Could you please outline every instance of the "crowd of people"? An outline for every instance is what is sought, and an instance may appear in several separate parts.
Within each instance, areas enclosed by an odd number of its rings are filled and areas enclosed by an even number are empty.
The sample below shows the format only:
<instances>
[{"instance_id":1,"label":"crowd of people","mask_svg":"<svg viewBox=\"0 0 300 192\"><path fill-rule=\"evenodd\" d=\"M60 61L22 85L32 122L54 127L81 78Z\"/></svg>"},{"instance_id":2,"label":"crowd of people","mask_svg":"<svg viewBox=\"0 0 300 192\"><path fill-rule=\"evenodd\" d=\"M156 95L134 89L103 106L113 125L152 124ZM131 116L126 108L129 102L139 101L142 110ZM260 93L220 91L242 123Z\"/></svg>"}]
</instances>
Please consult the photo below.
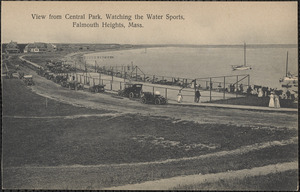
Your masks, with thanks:
<instances>
[{"instance_id":1,"label":"crowd of people","mask_svg":"<svg viewBox=\"0 0 300 192\"><path fill-rule=\"evenodd\" d=\"M234 85L235 84L230 84L228 88L225 90L232 93L236 93L245 94L248 96L256 96L259 98L267 97L270 98L269 103L269 107L276 108L280 108L280 100L284 99L294 101L297 99L297 92L288 89L284 90L277 90L277 88L273 89L274 88L265 87L256 85L252 86L248 86L248 87L245 91L243 83L238 86ZM201 95L199 90L201 86L196 86L195 89L195 97L194 102L199 104ZM183 101L183 96L181 90L183 89L180 89L177 96L177 102L180 103Z\"/></svg>"},{"instance_id":2,"label":"crowd of people","mask_svg":"<svg viewBox=\"0 0 300 192\"><path fill-rule=\"evenodd\" d=\"M254 95L258 97L270 97L272 94L277 96L281 99L288 99L294 101L296 98L296 92L293 91L288 89L284 90L278 90L276 87L275 89L266 87L258 86L254 85L253 87L251 86L248 87L247 91L247 95Z\"/></svg>"}]
</instances>

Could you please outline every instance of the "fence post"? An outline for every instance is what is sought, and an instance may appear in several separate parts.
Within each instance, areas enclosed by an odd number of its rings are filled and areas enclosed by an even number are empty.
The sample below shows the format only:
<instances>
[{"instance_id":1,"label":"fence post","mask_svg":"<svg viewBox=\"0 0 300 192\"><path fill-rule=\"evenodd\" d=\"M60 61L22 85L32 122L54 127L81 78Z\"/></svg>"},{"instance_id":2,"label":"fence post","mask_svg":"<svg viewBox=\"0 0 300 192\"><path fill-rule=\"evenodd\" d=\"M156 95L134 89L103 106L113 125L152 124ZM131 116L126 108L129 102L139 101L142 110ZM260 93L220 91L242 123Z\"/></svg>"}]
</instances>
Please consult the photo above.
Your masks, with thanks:
<instances>
[{"instance_id":1,"label":"fence post","mask_svg":"<svg viewBox=\"0 0 300 192\"><path fill-rule=\"evenodd\" d=\"M196 92L197 86L196 88L197 84L196 79L194 81L194 89L195 93L197 93ZM194 98L194 102L196 102L197 98L196 99L196 94L195 95Z\"/></svg>"},{"instance_id":2,"label":"fence post","mask_svg":"<svg viewBox=\"0 0 300 192\"><path fill-rule=\"evenodd\" d=\"M153 87L153 96L154 94L154 85Z\"/></svg>"},{"instance_id":3,"label":"fence post","mask_svg":"<svg viewBox=\"0 0 300 192\"><path fill-rule=\"evenodd\" d=\"M226 86L225 81L225 75L224 78L224 86L223 95L223 99L225 99L225 92L226 88L224 87Z\"/></svg>"},{"instance_id":4,"label":"fence post","mask_svg":"<svg viewBox=\"0 0 300 192\"><path fill-rule=\"evenodd\" d=\"M154 84L155 80L155 75L153 75L153 81L152 81Z\"/></svg>"},{"instance_id":5,"label":"fence post","mask_svg":"<svg viewBox=\"0 0 300 192\"><path fill-rule=\"evenodd\" d=\"M165 88L165 97L167 100L167 88Z\"/></svg>"},{"instance_id":6,"label":"fence post","mask_svg":"<svg viewBox=\"0 0 300 192\"><path fill-rule=\"evenodd\" d=\"M110 90L112 90L112 81L110 81Z\"/></svg>"},{"instance_id":7,"label":"fence post","mask_svg":"<svg viewBox=\"0 0 300 192\"><path fill-rule=\"evenodd\" d=\"M236 97L238 97L238 75L237 75L236 88Z\"/></svg>"},{"instance_id":8,"label":"fence post","mask_svg":"<svg viewBox=\"0 0 300 192\"><path fill-rule=\"evenodd\" d=\"M145 77L145 73L144 76L144 83L146 81Z\"/></svg>"},{"instance_id":9,"label":"fence post","mask_svg":"<svg viewBox=\"0 0 300 192\"><path fill-rule=\"evenodd\" d=\"M103 85L103 79L101 79L102 84L100 85Z\"/></svg>"},{"instance_id":10,"label":"fence post","mask_svg":"<svg viewBox=\"0 0 300 192\"><path fill-rule=\"evenodd\" d=\"M93 81L93 86L95 86L95 79L93 78L92 77Z\"/></svg>"},{"instance_id":11,"label":"fence post","mask_svg":"<svg viewBox=\"0 0 300 192\"><path fill-rule=\"evenodd\" d=\"M122 84L121 83L123 82L120 82L120 90L122 90Z\"/></svg>"},{"instance_id":12,"label":"fence post","mask_svg":"<svg viewBox=\"0 0 300 192\"><path fill-rule=\"evenodd\" d=\"M138 78L137 75L137 65L136 67L136 82Z\"/></svg>"},{"instance_id":13,"label":"fence post","mask_svg":"<svg viewBox=\"0 0 300 192\"><path fill-rule=\"evenodd\" d=\"M210 87L209 85L210 91L210 103L212 99L211 95L212 83L212 79L210 77Z\"/></svg>"},{"instance_id":14,"label":"fence post","mask_svg":"<svg viewBox=\"0 0 300 192\"><path fill-rule=\"evenodd\" d=\"M248 73L248 89L250 85L250 75Z\"/></svg>"}]
</instances>

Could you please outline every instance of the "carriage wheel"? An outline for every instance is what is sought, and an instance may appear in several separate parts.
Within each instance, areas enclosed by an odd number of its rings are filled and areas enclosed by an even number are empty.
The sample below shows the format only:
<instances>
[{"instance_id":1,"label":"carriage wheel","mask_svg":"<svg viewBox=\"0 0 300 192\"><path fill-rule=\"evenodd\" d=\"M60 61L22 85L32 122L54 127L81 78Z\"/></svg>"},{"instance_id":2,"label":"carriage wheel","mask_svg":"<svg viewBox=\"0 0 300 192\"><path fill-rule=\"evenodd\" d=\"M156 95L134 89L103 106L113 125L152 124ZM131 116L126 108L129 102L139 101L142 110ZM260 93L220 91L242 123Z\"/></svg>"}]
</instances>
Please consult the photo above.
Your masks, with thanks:
<instances>
[{"instance_id":1,"label":"carriage wheel","mask_svg":"<svg viewBox=\"0 0 300 192\"><path fill-rule=\"evenodd\" d=\"M146 102L147 102L145 97L142 97L141 99L141 103L146 104Z\"/></svg>"},{"instance_id":2,"label":"carriage wheel","mask_svg":"<svg viewBox=\"0 0 300 192\"><path fill-rule=\"evenodd\" d=\"M95 88L95 93L99 93L99 89L97 88Z\"/></svg>"},{"instance_id":3,"label":"carriage wheel","mask_svg":"<svg viewBox=\"0 0 300 192\"><path fill-rule=\"evenodd\" d=\"M160 99L158 98L155 99L155 104L158 105L162 104L161 103Z\"/></svg>"},{"instance_id":4,"label":"carriage wheel","mask_svg":"<svg viewBox=\"0 0 300 192\"><path fill-rule=\"evenodd\" d=\"M132 91L131 93L130 91L129 96L130 99L134 97L134 93Z\"/></svg>"}]
</instances>

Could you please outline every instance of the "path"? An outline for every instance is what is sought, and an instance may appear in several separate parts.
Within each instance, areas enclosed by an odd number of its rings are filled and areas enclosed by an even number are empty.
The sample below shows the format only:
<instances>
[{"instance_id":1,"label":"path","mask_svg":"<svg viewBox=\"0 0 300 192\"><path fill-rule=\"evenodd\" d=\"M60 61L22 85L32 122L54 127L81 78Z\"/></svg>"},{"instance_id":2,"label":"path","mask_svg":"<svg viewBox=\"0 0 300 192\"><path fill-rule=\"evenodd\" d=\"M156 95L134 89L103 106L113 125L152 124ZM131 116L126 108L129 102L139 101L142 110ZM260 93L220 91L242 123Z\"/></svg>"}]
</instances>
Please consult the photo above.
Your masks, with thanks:
<instances>
[{"instance_id":1,"label":"path","mask_svg":"<svg viewBox=\"0 0 300 192\"><path fill-rule=\"evenodd\" d=\"M242 179L246 177L260 176L265 175L272 173L282 172L292 170L298 170L298 162L288 162L285 163L269 165L261 167L257 167L250 169L246 169L234 171L226 172L212 174L200 175L202 174L196 175L182 176L165 179L154 181L150 181L138 184L128 185L117 187L107 188L103 190L171 190L174 188L191 185L204 183L211 182L215 182L220 180L233 179Z\"/></svg>"}]
</instances>

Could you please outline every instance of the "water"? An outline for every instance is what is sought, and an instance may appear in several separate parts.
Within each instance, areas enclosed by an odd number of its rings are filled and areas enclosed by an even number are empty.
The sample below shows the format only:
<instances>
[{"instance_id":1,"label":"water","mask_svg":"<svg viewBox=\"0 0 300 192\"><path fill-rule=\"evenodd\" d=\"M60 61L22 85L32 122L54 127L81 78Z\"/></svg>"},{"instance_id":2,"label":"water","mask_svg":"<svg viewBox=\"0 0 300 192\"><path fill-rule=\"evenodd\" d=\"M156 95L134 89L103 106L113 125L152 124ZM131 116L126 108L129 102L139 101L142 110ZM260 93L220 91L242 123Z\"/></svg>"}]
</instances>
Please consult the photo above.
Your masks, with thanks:
<instances>
[{"instance_id":1,"label":"water","mask_svg":"<svg viewBox=\"0 0 300 192\"><path fill-rule=\"evenodd\" d=\"M153 48L128 50L105 52L86 54L87 58L87 64L94 65L96 60L98 66L112 66L131 65L131 61L135 65L139 66L145 74L152 74L164 76L181 77L193 79L215 76L221 76L245 74L250 74L251 79L250 82L251 84L268 86L274 88L282 88L278 80L284 76L285 76L286 62L286 58L287 50L289 53L289 71L293 74L298 74L298 61L297 48L246 48L246 57L247 65L251 66L253 70L237 71L232 71L231 65L244 65L244 48L197 48L175 47L164 47L162 48ZM113 56L110 58L102 58L105 56ZM100 59L95 59L95 56L100 56Z\"/></svg>"}]
</instances>

